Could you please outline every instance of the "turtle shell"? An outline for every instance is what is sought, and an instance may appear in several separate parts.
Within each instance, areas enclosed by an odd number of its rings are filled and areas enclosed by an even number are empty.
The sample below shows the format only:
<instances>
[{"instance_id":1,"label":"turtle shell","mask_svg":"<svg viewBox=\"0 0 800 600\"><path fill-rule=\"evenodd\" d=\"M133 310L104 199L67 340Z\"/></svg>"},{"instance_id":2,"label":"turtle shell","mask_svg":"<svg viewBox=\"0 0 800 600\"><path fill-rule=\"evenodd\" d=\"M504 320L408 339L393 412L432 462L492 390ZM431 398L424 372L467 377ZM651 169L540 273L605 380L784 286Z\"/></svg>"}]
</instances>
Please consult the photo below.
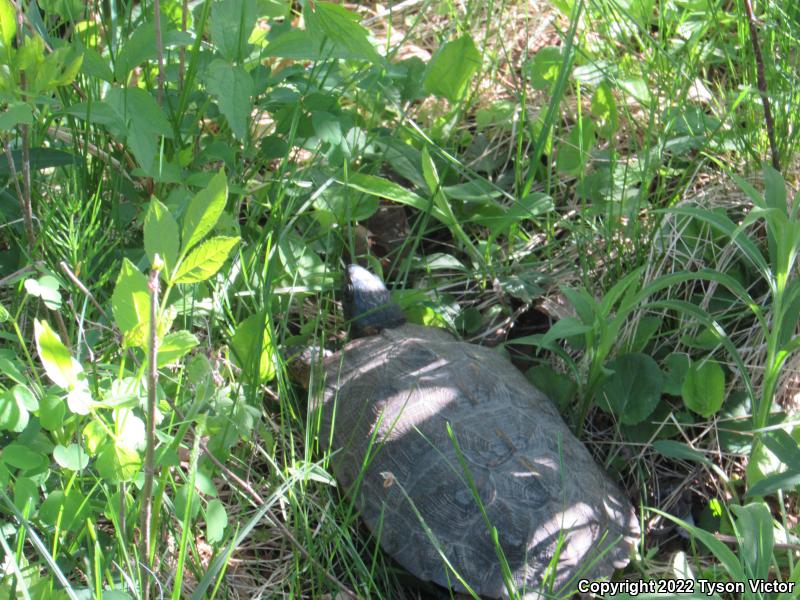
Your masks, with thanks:
<instances>
[{"instance_id":1,"label":"turtle shell","mask_svg":"<svg viewBox=\"0 0 800 600\"><path fill-rule=\"evenodd\" d=\"M476 593L493 598L509 597L492 532L494 528L517 591L536 598L547 571L552 572L553 592L573 587L579 578L602 578L628 563L628 554L640 531L631 503L573 435L550 400L527 381L509 361L491 349L462 342L440 329L407 324L347 343L343 351L325 359L326 382L322 399L321 444L332 451L331 462L338 483L354 499L363 519L384 550L416 577L464 592L463 579Z\"/></svg>"}]
</instances>

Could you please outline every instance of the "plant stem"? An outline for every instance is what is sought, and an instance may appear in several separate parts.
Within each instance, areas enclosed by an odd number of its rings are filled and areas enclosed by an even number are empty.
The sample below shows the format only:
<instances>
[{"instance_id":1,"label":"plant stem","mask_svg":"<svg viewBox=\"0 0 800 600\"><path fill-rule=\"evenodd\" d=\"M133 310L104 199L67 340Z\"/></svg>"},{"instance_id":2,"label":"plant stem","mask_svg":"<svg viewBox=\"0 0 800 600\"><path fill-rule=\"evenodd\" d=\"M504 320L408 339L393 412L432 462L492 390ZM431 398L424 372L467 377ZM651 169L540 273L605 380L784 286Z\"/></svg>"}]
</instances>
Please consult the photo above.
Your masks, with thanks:
<instances>
[{"instance_id":1,"label":"plant stem","mask_svg":"<svg viewBox=\"0 0 800 600\"><path fill-rule=\"evenodd\" d=\"M158 379L157 360L157 347L158 341L157 332L159 305L159 270L151 269L148 285L150 293L150 322L147 377L148 391L148 398L146 420L146 445L144 465L144 482L142 491L141 528L141 539L140 560L143 567L140 571L143 599L148 600L150 595L149 575L152 571L151 551L152 545L152 504L153 482L155 475L155 430L156 388Z\"/></svg>"},{"instance_id":2,"label":"plant stem","mask_svg":"<svg viewBox=\"0 0 800 600\"><path fill-rule=\"evenodd\" d=\"M751 0L744 0L744 4L747 15L751 41L753 48L755 57L757 73L757 84L764 109L764 114L768 137L771 153L772 165L777 171L780 171L780 162L774 128L774 123L769 98L767 94L767 88L765 76L763 59L758 38L758 32L756 26L756 21L753 10Z\"/></svg>"}]
</instances>

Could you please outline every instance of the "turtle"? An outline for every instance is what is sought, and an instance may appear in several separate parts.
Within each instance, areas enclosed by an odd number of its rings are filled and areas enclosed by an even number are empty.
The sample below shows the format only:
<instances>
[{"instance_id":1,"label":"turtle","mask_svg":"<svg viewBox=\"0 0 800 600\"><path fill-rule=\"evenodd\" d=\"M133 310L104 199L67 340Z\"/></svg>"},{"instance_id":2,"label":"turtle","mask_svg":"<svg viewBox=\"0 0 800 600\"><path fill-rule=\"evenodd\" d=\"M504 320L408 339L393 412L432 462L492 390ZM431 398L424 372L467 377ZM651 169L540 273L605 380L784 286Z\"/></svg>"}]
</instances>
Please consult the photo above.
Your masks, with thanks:
<instances>
[{"instance_id":1,"label":"turtle","mask_svg":"<svg viewBox=\"0 0 800 600\"><path fill-rule=\"evenodd\" d=\"M342 302L352 339L338 352L319 359L325 375L314 407L320 411L320 446L330 451L330 464L338 485L354 502L360 516L383 550L414 576L460 592L470 591L486 598L539 598L545 581L554 594L573 591L579 579L602 579L628 564L630 552L639 537L639 524L632 504L569 429L551 400L498 351L461 341L444 329L408 323L380 278L355 263L346 268Z\"/></svg>"}]
</instances>

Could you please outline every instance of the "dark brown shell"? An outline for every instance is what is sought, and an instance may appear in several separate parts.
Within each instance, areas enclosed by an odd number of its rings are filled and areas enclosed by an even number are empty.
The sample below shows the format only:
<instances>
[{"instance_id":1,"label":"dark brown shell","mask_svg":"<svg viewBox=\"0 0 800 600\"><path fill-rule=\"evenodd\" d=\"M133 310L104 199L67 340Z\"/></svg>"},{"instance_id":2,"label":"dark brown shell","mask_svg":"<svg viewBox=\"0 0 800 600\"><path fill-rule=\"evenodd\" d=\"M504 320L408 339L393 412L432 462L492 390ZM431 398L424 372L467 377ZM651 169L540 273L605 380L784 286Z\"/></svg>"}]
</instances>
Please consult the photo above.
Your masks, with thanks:
<instances>
[{"instance_id":1,"label":"dark brown shell","mask_svg":"<svg viewBox=\"0 0 800 600\"><path fill-rule=\"evenodd\" d=\"M441 330L409 324L350 342L342 352L327 359L321 439L325 448L331 439L333 472L343 489L352 495L369 529L380 536L381 547L418 578L463 591L463 587L448 569L439 551L474 591L487 597L506 598L508 594L490 531L495 527L517 590L535 597L562 537L556 568L554 591L577 584L573 578L604 578L627 563L630 546L639 537L638 525L632 505L569 430L549 398L532 386L512 364L493 350L461 342ZM463 465L448 432L448 425L460 449ZM472 491L477 492L485 509L485 518Z\"/></svg>"}]
</instances>

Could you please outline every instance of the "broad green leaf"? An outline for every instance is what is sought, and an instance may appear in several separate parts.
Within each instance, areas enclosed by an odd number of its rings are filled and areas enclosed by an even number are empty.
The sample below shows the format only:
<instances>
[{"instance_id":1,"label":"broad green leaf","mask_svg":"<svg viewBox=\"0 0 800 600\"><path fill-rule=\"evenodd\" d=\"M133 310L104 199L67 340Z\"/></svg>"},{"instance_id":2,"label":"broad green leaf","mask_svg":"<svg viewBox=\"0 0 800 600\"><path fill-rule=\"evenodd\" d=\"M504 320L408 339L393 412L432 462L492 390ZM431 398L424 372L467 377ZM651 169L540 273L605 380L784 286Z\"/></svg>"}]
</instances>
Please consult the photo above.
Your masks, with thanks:
<instances>
[{"instance_id":1,"label":"broad green leaf","mask_svg":"<svg viewBox=\"0 0 800 600\"><path fill-rule=\"evenodd\" d=\"M35 147L30 149L29 156L29 166L32 171L36 171L52 167L67 166L75 165L79 163L78 157L63 151L50 148ZM11 154L15 168L18 174L21 171L22 157L20 150L12 150ZM10 173L10 169L6 155L0 162L0 176L7 177Z\"/></svg>"},{"instance_id":2,"label":"broad green leaf","mask_svg":"<svg viewBox=\"0 0 800 600\"><path fill-rule=\"evenodd\" d=\"M144 89L131 87L120 88L112 87L105 96L105 102L118 114L126 125L126 139L131 151L144 171L149 174L155 171L158 166L157 162L159 151L159 137L173 138L173 134L171 126L164 113L151 93Z\"/></svg>"},{"instance_id":3,"label":"broad green leaf","mask_svg":"<svg viewBox=\"0 0 800 600\"><path fill-rule=\"evenodd\" d=\"M432 201L424 198L398 184L380 177L359 173L351 173L348 178L347 182L340 182L345 185L361 192L388 199L394 202L412 207L422 212L430 212L433 217L449 227L452 225L452 218L433 205Z\"/></svg>"},{"instance_id":4,"label":"broad green leaf","mask_svg":"<svg viewBox=\"0 0 800 600\"><path fill-rule=\"evenodd\" d=\"M257 13L263 17L275 18L286 17L290 14L291 8L291 0L257 0Z\"/></svg>"},{"instance_id":5,"label":"broad green leaf","mask_svg":"<svg viewBox=\"0 0 800 600\"><path fill-rule=\"evenodd\" d=\"M12 442L0 451L0 460L8 466L23 470L28 472L33 471L39 471L47 466L48 460L44 455L24 444L16 442Z\"/></svg>"},{"instance_id":6,"label":"broad green leaf","mask_svg":"<svg viewBox=\"0 0 800 600\"><path fill-rule=\"evenodd\" d=\"M94 78L110 83L114 81L114 74L110 68L108 59L103 57L98 51L93 48L84 46L73 37L72 43L83 50L83 60L81 66L81 73L89 77Z\"/></svg>"},{"instance_id":7,"label":"broad green leaf","mask_svg":"<svg viewBox=\"0 0 800 600\"><path fill-rule=\"evenodd\" d=\"M359 60L360 56L352 56L347 49L336 44L332 44L327 38L321 40L306 31L300 30L288 30L271 39L263 52L264 56L271 56L299 60L319 61L332 59L353 60Z\"/></svg>"},{"instance_id":8,"label":"broad green leaf","mask_svg":"<svg viewBox=\"0 0 800 600\"><path fill-rule=\"evenodd\" d=\"M0 41L6 48L10 48L15 37L16 33L16 12L13 4L8 0L0 0Z\"/></svg>"},{"instance_id":9,"label":"broad green leaf","mask_svg":"<svg viewBox=\"0 0 800 600\"><path fill-rule=\"evenodd\" d=\"M190 486L188 483L179 487L175 496L174 501L175 512L183 519L188 514L189 518L193 521L198 517L201 508L199 495L195 491L194 487Z\"/></svg>"},{"instance_id":10,"label":"broad green leaf","mask_svg":"<svg viewBox=\"0 0 800 600\"><path fill-rule=\"evenodd\" d=\"M33 123L33 118L31 108L27 103L17 102L8 105L4 112L0 113L0 131L12 131L17 124L25 124L29 125ZM8 0L0 0L1 3Z\"/></svg>"},{"instance_id":11,"label":"broad green leaf","mask_svg":"<svg viewBox=\"0 0 800 600\"><path fill-rule=\"evenodd\" d=\"M598 401L601 407L611 411L619 417L621 422L628 425L634 425L643 421L654 411L660 400L663 380L662 374L657 364L650 356L639 353L628 353L620 356L606 364L606 369L614 372L603 381L598 392Z\"/></svg>"},{"instance_id":12,"label":"broad green leaf","mask_svg":"<svg viewBox=\"0 0 800 600\"><path fill-rule=\"evenodd\" d=\"M33 296L41 298L47 308L53 310L58 310L61 306L62 299L59 290L59 285L58 280L49 275L44 275L36 279L28 279L23 283L27 293Z\"/></svg>"},{"instance_id":13,"label":"broad green leaf","mask_svg":"<svg viewBox=\"0 0 800 600\"><path fill-rule=\"evenodd\" d=\"M239 324L231 340L231 348L235 362L242 370L246 376L251 378L256 377L259 382L268 382L275 376L274 355L274 347L271 340L269 328L265 326L265 314L257 313L252 315Z\"/></svg>"},{"instance_id":14,"label":"broad green leaf","mask_svg":"<svg viewBox=\"0 0 800 600\"><path fill-rule=\"evenodd\" d=\"M782 429L777 429L770 432L763 437L762 441L773 454L782 462L789 467L793 465L800 468L800 443L796 440L788 433Z\"/></svg>"},{"instance_id":15,"label":"broad green leaf","mask_svg":"<svg viewBox=\"0 0 800 600\"><path fill-rule=\"evenodd\" d=\"M329 290L333 283L333 277L330 268L306 242L300 235L283 235L278 244L279 257L290 280L303 282L303 287L307 290Z\"/></svg>"},{"instance_id":16,"label":"broad green leaf","mask_svg":"<svg viewBox=\"0 0 800 600\"><path fill-rule=\"evenodd\" d=\"M220 170L209 182L206 188L197 193L190 202L183 217L182 240L181 254L184 255L209 233L217 222L226 205L228 193L227 182L224 171Z\"/></svg>"},{"instance_id":17,"label":"broad green leaf","mask_svg":"<svg viewBox=\"0 0 800 600\"><path fill-rule=\"evenodd\" d=\"M207 541L212 544L218 543L223 539L224 531L228 523L228 516L225 508L223 504L220 500L214 499L208 503L205 513L207 532Z\"/></svg>"},{"instance_id":18,"label":"broad green leaf","mask_svg":"<svg viewBox=\"0 0 800 600\"><path fill-rule=\"evenodd\" d=\"M725 384L724 372L719 363L712 359L708 359L691 364L689 368L681 390L681 394L686 407L704 417L709 417L717 413L721 407L724 400Z\"/></svg>"},{"instance_id":19,"label":"broad green leaf","mask_svg":"<svg viewBox=\"0 0 800 600\"><path fill-rule=\"evenodd\" d=\"M550 90L555 84L558 78L561 67L563 63L563 59L560 48L552 46L546 46L538 50L528 64L528 74L530 78L532 87L539 90Z\"/></svg>"},{"instance_id":20,"label":"broad green leaf","mask_svg":"<svg viewBox=\"0 0 800 600\"><path fill-rule=\"evenodd\" d=\"M470 36L466 34L460 38L449 42L442 46L429 63L423 85L425 90L429 93L444 97L452 102L456 102L462 98L472 78L481 66L481 55Z\"/></svg>"},{"instance_id":21,"label":"broad green leaf","mask_svg":"<svg viewBox=\"0 0 800 600\"><path fill-rule=\"evenodd\" d=\"M255 0L217 0L211 4L211 16L209 28L212 41L221 55L229 62L238 62L243 60L248 56L251 46L248 41L255 26L257 17Z\"/></svg>"},{"instance_id":22,"label":"broad green leaf","mask_svg":"<svg viewBox=\"0 0 800 600\"><path fill-rule=\"evenodd\" d=\"M583 323L578 319L571 316L567 316L557 321L540 339L540 344L546 348L554 341L584 334L592 329L591 325Z\"/></svg>"},{"instance_id":23,"label":"broad green leaf","mask_svg":"<svg viewBox=\"0 0 800 600\"><path fill-rule=\"evenodd\" d=\"M158 366L161 367L176 361L184 356L193 348L198 345L199 341L190 331L182 330L166 335L158 348Z\"/></svg>"},{"instance_id":24,"label":"broad green leaf","mask_svg":"<svg viewBox=\"0 0 800 600\"><path fill-rule=\"evenodd\" d=\"M125 258L112 295L112 310L119 329L124 333L132 330L138 326L144 325L146 327L150 319L150 294L146 277L135 266L132 262Z\"/></svg>"},{"instance_id":25,"label":"broad green leaf","mask_svg":"<svg viewBox=\"0 0 800 600\"><path fill-rule=\"evenodd\" d=\"M131 408L122 408L114 411L114 421L117 434L116 441L117 445L133 451L143 451L146 446L146 440L145 425L144 421L135 414Z\"/></svg>"},{"instance_id":26,"label":"broad green leaf","mask_svg":"<svg viewBox=\"0 0 800 600\"><path fill-rule=\"evenodd\" d=\"M61 530L74 531L80 530L86 526L86 520L90 513L92 505L85 493L79 486L75 486L66 494L60 490L50 492L40 507L38 515L42 522L52 527L59 523Z\"/></svg>"},{"instance_id":27,"label":"broad green leaf","mask_svg":"<svg viewBox=\"0 0 800 600\"><path fill-rule=\"evenodd\" d=\"M367 37L367 30L359 24L357 15L338 5L328 2L305 3L303 14L305 21L306 29L316 43L321 45L323 54L328 48L328 44L344 49L347 53L349 58L356 60L367 60L379 65L384 61L369 41Z\"/></svg>"},{"instance_id":28,"label":"broad green leaf","mask_svg":"<svg viewBox=\"0 0 800 600\"><path fill-rule=\"evenodd\" d=\"M220 111L225 117L234 135L241 141L247 138L250 114L252 109L251 98L254 89L252 77L242 66L234 66L222 59L216 59L208 67L205 77L205 83L209 93L216 98Z\"/></svg>"},{"instance_id":29,"label":"broad green leaf","mask_svg":"<svg viewBox=\"0 0 800 600\"><path fill-rule=\"evenodd\" d=\"M23 431L28 424L29 420L29 411L9 389L0 394L0 430L19 432Z\"/></svg>"},{"instance_id":30,"label":"broad green leaf","mask_svg":"<svg viewBox=\"0 0 800 600\"><path fill-rule=\"evenodd\" d=\"M64 418L66 411L66 407L63 400L60 396L53 394L47 394L40 400L39 421L44 430L53 431L63 427L64 423Z\"/></svg>"},{"instance_id":31,"label":"broad green leaf","mask_svg":"<svg viewBox=\"0 0 800 600\"><path fill-rule=\"evenodd\" d=\"M31 478L18 476L15 481L14 486L14 504L23 514L27 515L32 513L34 508L39 504L39 487Z\"/></svg>"},{"instance_id":32,"label":"broad green leaf","mask_svg":"<svg viewBox=\"0 0 800 600\"><path fill-rule=\"evenodd\" d=\"M571 404L574 399L577 392L577 385L569 376L563 373L558 373L545 363L531 368L525 374L526 378L536 387L546 394L547 397L554 401L561 410L566 410Z\"/></svg>"},{"instance_id":33,"label":"broad green leaf","mask_svg":"<svg viewBox=\"0 0 800 600\"><path fill-rule=\"evenodd\" d=\"M75 386L70 389L67 394L67 405L70 411L76 414L85 415L89 413L91 408L95 404L92 397L87 381L85 377L81 377Z\"/></svg>"},{"instance_id":34,"label":"broad green leaf","mask_svg":"<svg viewBox=\"0 0 800 600\"><path fill-rule=\"evenodd\" d=\"M227 259L231 251L241 238L218 236L205 241L196 248L180 263L174 277L174 283L184 284L189 283L197 283L208 279L217 273Z\"/></svg>"},{"instance_id":35,"label":"broad green leaf","mask_svg":"<svg viewBox=\"0 0 800 600\"><path fill-rule=\"evenodd\" d=\"M62 467L74 471L79 471L85 468L89 462L89 456L85 449L78 445L73 443L68 446L58 445L53 449L53 456L56 462Z\"/></svg>"},{"instance_id":36,"label":"broad green leaf","mask_svg":"<svg viewBox=\"0 0 800 600\"><path fill-rule=\"evenodd\" d=\"M130 481L134 480L141 469L142 461L139 453L122 445L115 445L112 441L108 441L101 446L95 463L98 473L110 483L118 483Z\"/></svg>"},{"instance_id":37,"label":"broad green leaf","mask_svg":"<svg viewBox=\"0 0 800 600\"><path fill-rule=\"evenodd\" d=\"M736 532L739 542L740 558L747 567L748 574L755 579L766 580L768 576L773 555L773 546L774 542L772 518L770 509L762 502L756 502L742 506L731 503L731 509L736 517Z\"/></svg>"},{"instance_id":38,"label":"broad green leaf","mask_svg":"<svg viewBox=\"0 0 800 600\"><path fill-rule=\"evenodd\" d=\"M751 498L765 496L780 490L787 492L800 488L800 469L796 469L765 477L749 487L746 496Z\"/></svg>"},{"instance_id":39,"label":"broad green leaf","mask_svg":"<svg viewBox=\"0 0 800 600\"><path fill-rule=\"evenodd\" d=\"M559 146L557 158L557 168L560 173L576 176L587 171L590 158L590 152L594 145L595 137L594 126L591 119L583 117L571 129L566 139Z\"/></svg>"},{"instance_id":40,"label":"broad green leaf","mask_svg":"<svg viewBox=\"0 0 800 600\"><path fill-rule=\"evenodd\" d=\"M156 253L165 262L167 275L175 266L178 256L180 245L178 224L165 206L153 195L144 222L144 246L152 266Z\"/></svg>"},{"instance_id":41,"label":"broad green leaf","mask_svg":"<svg viewBox=\"0 0 800 600\"><path fill-rule=\"evenodd\" d=\"M35 320L34 325L34 332L38 354L48 376L55 384L66 390L73 389L78 383L78 376L83 370L80 364L72 358L68 350L61 341L59 337L50 327L46 321Z\"/></svg>"},{"instance_id":42,"label":"broad green leaf","mask_svg":"<svg viewBox=\"0 0 800 600\"><path fill-rule=\"evenodd\" d=\"M147 22L135 28L116 57L115 62L115 76L117 81L124 82L129 72L142 63L157 58L157 44L155 26L153 22ZM164 49L189 45L193 41L191 35L177 30L167 30L162 32L162 45Z\"/></svg>"},{"instance_id":43,"label":"broad green leaf","mask_svg":"<svg viewBox=\"0 0 800 600\"><path fill-rule=\"evenodd\" d=\"M683 385L690 366L690 361L689 356L685 353L679 352L675 352L670 354L665 358L664 363L667 368L667 372L665 378L664 392L673 396L680 396Z\"/></svg>"},{"instance_id":44,"label":"broad green leaf","mask_svg":"<svg viewBox=\"0 0 800 600\"><path fill-rule=\"evenodd\" d=\"M767 207L778 210L781 214L785 214L788 208L785 182L781 174L769 165L765 165L763 171L764 175L765 191L764 197Z\"/></svg>"},{"instance_id":45,"label":"broad green leaf","mask_svg":"<svg viewBox=\"0 0 800 600\"><path fill-rule=\"evenodd\" d=\"M707 465L712 465L711 461L702 453L690 447L684 443L671 440L655 440L652 445L654 450L666 457L697 462Z\"/></svg>"},{"instance_id":46,"label":"broad green leaf","mask_svg":"<svg viewBox=\"0 0 800 600\"><path fill-rule=\"evenodd\" d=\"M598 133L608 139L617 131L619 124L619 120L616 101L613 95L611 87L606 79L596 89L591 101L591 113L599 122L598 129Z\"/></svg>"},{"instance_id":47,"label":"broad green leaf","mask_svg":"<svg viewBox=\"0 0 800 600\"><path fill-rule=\"evenodd\" d=\"M9 391L15 398L18 403L26 409L32 412L39 409L39 403L37 398L26 384L17 384L10 389Z\"/></svg>"}]
</instances>

